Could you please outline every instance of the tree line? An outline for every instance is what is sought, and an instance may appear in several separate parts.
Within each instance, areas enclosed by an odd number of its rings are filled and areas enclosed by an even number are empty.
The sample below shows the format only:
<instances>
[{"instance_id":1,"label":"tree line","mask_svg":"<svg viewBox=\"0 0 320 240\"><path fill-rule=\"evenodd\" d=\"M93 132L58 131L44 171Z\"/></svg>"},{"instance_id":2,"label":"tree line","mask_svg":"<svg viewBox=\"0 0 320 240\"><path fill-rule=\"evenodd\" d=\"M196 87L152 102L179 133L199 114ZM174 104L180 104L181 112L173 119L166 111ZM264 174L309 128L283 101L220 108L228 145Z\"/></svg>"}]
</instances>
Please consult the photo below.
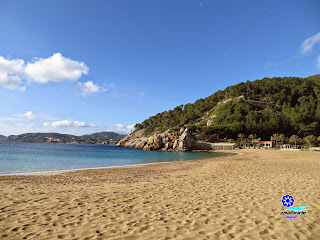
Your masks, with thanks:
<instances>
[{"instance_id":1,"label":"tree line","mask_svg":"<svg viewBox=\"0 0 320 240\"><path fill-rule=\"evenodd\" d=\"M320 136L320 75L315 75L306 78L288 77L284 77L266 78L259 80L243 82L219 91L206 98L198 100L192 104L181 105L171 110L160 113L147 119L140 124L135 124L136 130L144 129L147 136L155 132L163 132L167 130L176 130L182 127L188 127L199 140L207 140L212 141L223 138L236 139L238 134L242 133L248 136L253 132L263 139L269 139L275 132L287 136L297 135L300 138L304 138L309 135Z\"/></svg>"},{"instance_id":2,"label":"tree line","mask_svg":"<svg viewBox=\"0 0 320 240\"><path fill-rule=\"evenodd\" d=\"M275 146L279 148L279 145L288 144L290 144L296 147L297 149L297 145L304 145L309 148L309 147L313 147L319 145L320 145L320 136L317 137L313 135L308 135L302 138L296 135L293 135L287 138L284 134L280 134L276 133L271 136L269 140L275 142ZM259 138L256 134L251 134L246 137L246 135L242 133L239 133L237 137L238 137L237 141L240 146L247 146L251 143L256 139L260 139Z\"/></svg>"}]
</instances>

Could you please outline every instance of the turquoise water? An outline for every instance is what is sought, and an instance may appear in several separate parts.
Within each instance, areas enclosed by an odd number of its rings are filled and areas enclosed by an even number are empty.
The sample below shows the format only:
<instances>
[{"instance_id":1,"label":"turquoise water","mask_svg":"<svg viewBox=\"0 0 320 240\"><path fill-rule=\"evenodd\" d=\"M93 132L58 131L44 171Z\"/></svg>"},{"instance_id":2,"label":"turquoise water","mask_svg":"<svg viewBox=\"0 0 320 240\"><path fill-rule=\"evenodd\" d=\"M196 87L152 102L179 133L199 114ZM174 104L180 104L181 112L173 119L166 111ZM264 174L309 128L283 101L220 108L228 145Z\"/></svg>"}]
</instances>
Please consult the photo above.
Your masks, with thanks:
<instances>
[{"instance_id":1,"label":"turquoise water","mask_svg":"<svg viewBox=\"0 0 320 240\"><path fill-rule=\"evenodd\" d=\"M224 153L207 153L201 152L197 153L189 152L168 152L146 151L135 150L130 148L124 148L111 145L83 145L67 144L33 143L16 143L0 142L0 175L9 174L31 173L40 172L45 172L91 168L108 167L123 166L166 162L179 161L195 159L219 157L228 155Z\"/></svg>"}]
</instances>

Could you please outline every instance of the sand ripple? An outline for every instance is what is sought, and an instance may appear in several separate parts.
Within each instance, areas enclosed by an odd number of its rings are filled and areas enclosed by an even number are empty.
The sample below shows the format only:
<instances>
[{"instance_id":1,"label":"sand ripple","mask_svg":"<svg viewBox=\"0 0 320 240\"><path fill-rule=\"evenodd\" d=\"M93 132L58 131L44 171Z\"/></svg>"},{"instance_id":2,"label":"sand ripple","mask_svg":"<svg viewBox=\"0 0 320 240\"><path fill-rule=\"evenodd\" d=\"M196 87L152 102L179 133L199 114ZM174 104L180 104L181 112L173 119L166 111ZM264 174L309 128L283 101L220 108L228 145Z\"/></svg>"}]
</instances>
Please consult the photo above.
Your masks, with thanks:
<instances>
[{"instance_id":1,"label":"sand ripple","mask_svg":"<svg viewBox=\"0 0 320 240\"><path fill-rule=\"evenodd\" d=\"M135 168L92 170L58 174L31 176L10 176L0 177L0 238L5 239L320 239L320 153L262 150L241 150L239 155L222 159L202 160L181 163L153 165ZM307 215L290 220L279 214L283 210L281 199L284 194L294 195L297 206L308 206Z\"/></svg>"}]
</instances>

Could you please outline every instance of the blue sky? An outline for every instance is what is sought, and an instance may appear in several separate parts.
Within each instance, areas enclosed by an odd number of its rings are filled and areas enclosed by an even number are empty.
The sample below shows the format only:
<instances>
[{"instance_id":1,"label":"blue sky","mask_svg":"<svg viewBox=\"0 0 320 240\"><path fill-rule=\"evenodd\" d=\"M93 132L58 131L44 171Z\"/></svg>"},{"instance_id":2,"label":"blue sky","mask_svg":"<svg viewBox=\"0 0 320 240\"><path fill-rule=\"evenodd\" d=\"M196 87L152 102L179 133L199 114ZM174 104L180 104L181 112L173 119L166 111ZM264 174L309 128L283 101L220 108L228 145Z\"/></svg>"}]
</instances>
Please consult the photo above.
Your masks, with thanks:
<instances>
[{"instance_id":1,"label":"blue sky","mask_svg":"<svg viewBox=\"0 0 320 240\"><path fill-rule=\"evenodd\" d=\"M1 0L0 8L0 134L8 135L29 132L54 132L80 134L107 130L129 133L134 124L160 112L172 109L178 105L193 102L239 82L277 76L292 76L305 77L320 73L320 1L273 1L267 0L237 1L223 0L217 1L201 0L89 1L33 1Z\"/></svg>"}]
</instances>

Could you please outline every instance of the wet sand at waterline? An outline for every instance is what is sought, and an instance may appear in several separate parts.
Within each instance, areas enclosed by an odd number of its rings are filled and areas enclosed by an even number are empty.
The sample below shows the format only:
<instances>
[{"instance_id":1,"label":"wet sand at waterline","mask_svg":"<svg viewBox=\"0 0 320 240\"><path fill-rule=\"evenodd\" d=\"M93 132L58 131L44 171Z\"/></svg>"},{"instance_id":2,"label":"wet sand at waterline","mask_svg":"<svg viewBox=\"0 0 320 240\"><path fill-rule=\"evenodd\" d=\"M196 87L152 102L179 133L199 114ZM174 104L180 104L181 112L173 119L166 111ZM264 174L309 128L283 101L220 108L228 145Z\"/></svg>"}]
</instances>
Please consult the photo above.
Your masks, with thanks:
<instances>
[{"instance_id":1,"label":"wet sand at waterline","mask_svg":"<svg viewBox=\"0 0 320 240\"><path fill-rule=\"evenodd\" d=\"M139 167L114 169L87 170L67 173L21 176L0 176L0 239L7 239L320 239L320 152L257 150L234 151L238 155L217 159L199 160L167 164L157 164ZM307 206L307 215L299 215L297 219L286 219L286 216L280 214L284 209L281 200L287 193L295 198L295 206Z\"/></svg>"}]
</instances>

